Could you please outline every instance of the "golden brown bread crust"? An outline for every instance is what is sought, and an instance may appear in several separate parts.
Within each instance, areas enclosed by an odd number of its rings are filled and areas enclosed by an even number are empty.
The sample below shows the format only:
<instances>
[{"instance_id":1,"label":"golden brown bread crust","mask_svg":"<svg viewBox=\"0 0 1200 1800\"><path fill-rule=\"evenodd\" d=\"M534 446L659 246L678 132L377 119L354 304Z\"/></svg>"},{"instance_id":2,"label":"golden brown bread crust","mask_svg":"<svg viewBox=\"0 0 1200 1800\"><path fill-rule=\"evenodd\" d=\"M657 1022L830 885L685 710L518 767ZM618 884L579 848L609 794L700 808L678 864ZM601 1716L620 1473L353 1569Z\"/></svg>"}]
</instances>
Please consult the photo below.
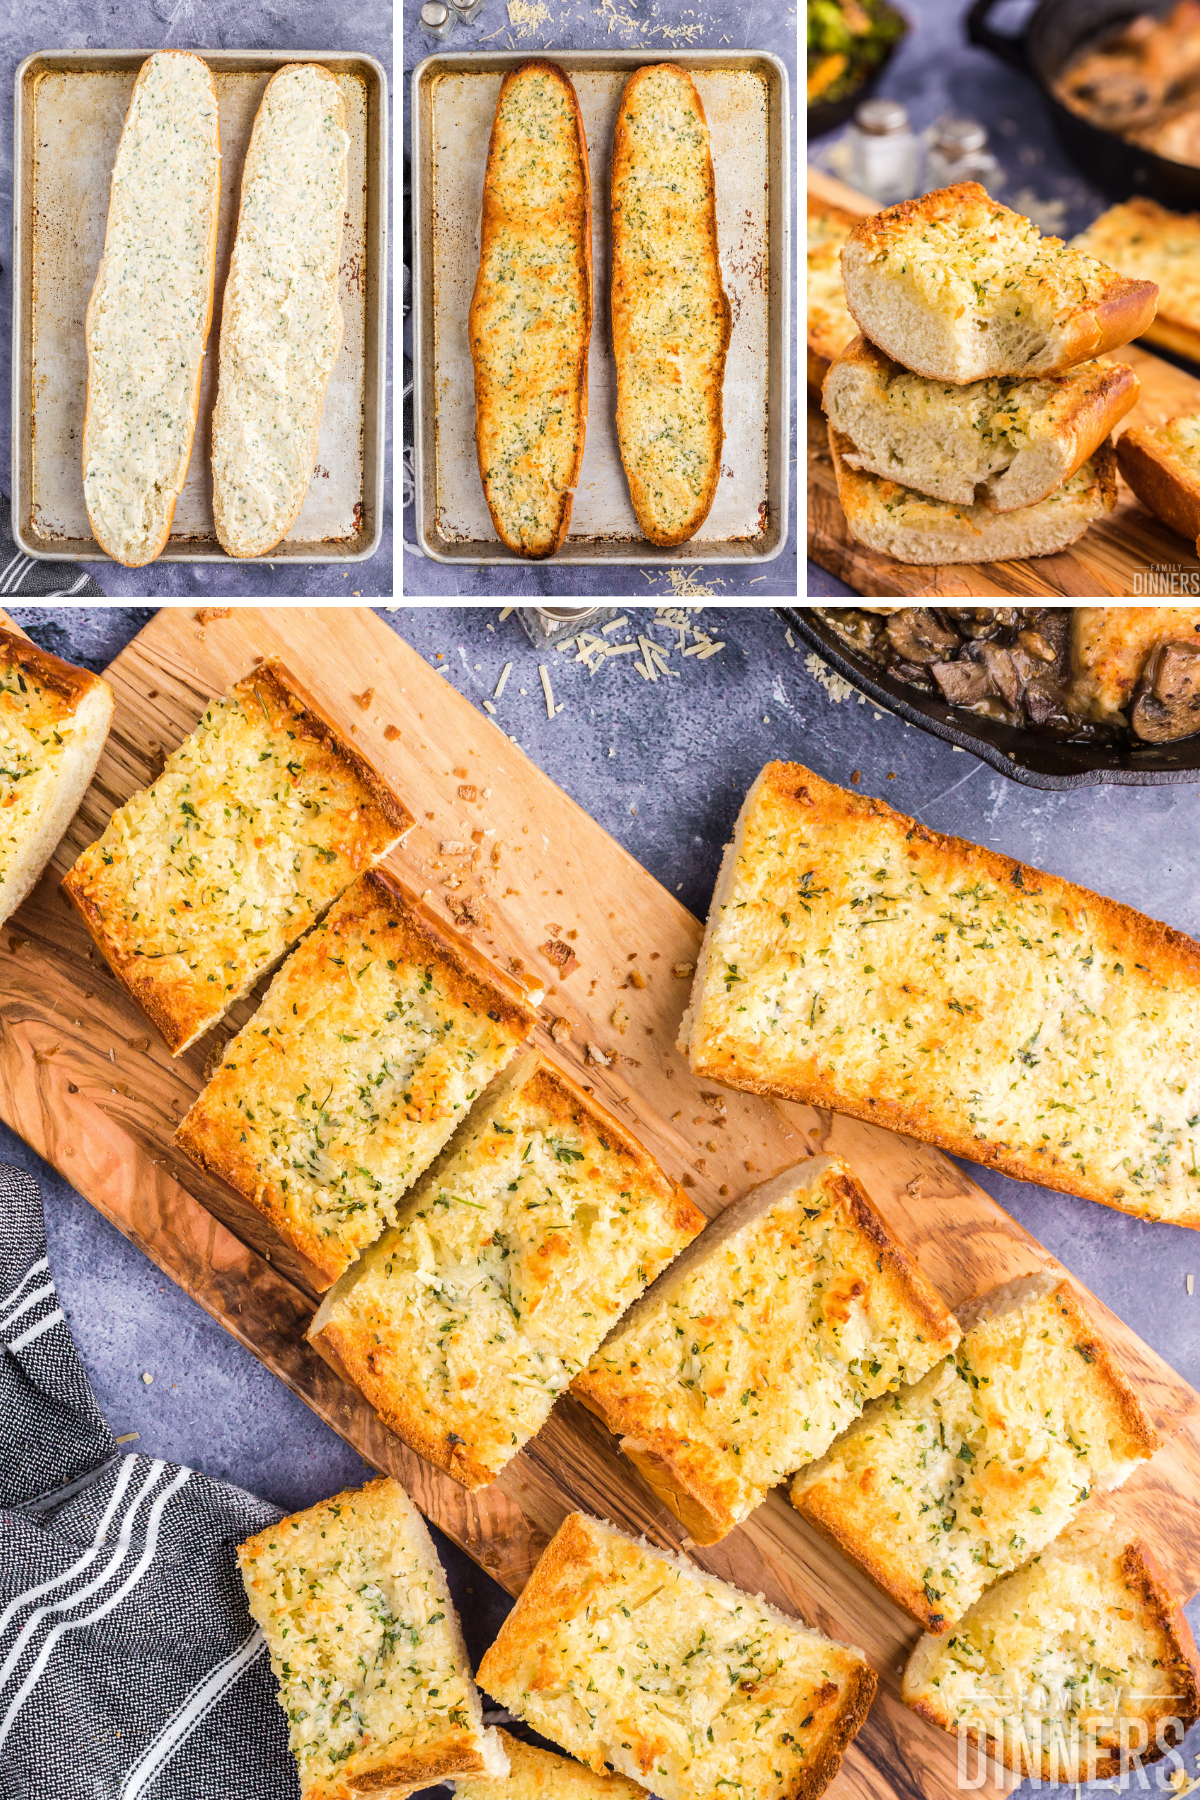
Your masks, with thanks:
<instances>
[{"instance_id":1,"label":"golden brown bread crust","mask_svg":"<svg viewBox=\"0 0 1200 1800\"><path fill-rule=\"evenodd\" d=\"M617 424L621 454L638 523L648 542L667 548L692 538L710 513L720 476L724 437L722 416L725 363L732 334L732 311L721 279L715 206L715 185L707 122L701 99L689 74L680 67L668 63L636 69L627 82L619 106L611 163L612 258L611 303L613 342L618 371ZM683 84L703 136L705 211L703 242L696 245L696 268L709 274L713 288L712 301L720 332L720 343L703 397L708 416L707 473L691 513L678 527L666 528L656 519L650 490L631 454L626 456L627 416L631 399L622 375L638 341L635 335L636 295L645 272L628 264L628 239L620 190L632 177L634 158L625 117L632 103L637 102L641 85L666 72Z\"/></svg>"},{"instance_id":2,"label":"golden brown bread crust","mask_svg":"<svg viewBox=\"0 0 1200 1800\"><path fill-rule=\"evenodd\" d=\"M844 828L851 842L860 822L878 821L893 832L899 845L917 843L965 888L982 878L995 883L1001 892L1019 890L1059 907L1070 917L1086 907L1110 943L1118 943L1135 971L1152 973L1165 988L1200 986L1200 943L1181 932L1120 903L967 840L934 831L876 798L840 788L799 764L775 762L766 766L760 779L774 801L800 821L824 811ZM1016 1152L1004 1141L977 1137L950 1123L933 1095L905 1101L880 1090L865 1098L846 1092L831 1074L815 1069L792 1074L781 1068L766 1077L740 1057L738 1050L707 1039L696 1053L697 1013L689 1058L695 1073L749 1091L780 1096L845 1113L940 1146L951 1153L1062 1192L1076 1194L1141 1217L1153 1216L1127 1188L1123 1195L1050 1147L1038 1152ZM1192 1209L1171 1212L1172 1222L1200 1228L1200 1201ZM956 1028L952 1019L946 1029L974 1030L965 1024Z\"/></svg>"},{"instance_id":3,"label":"golden brown bread crust","mask_svg":"<svg viewBox=\"0 0 1200 1800\"><path fill-rule=\"evenodd\" d=\"M1179 534L1193 540L1200 538L1200 474L1187 468L1182 459L1160 440L1156 431L1144 426L1133 426L1123 433L1115 446L1120 472L1143 504Z\"/></svg>"},{"instance_id":4,"label":"golden brown bread crust","mask_svg":"<svg viewBox=\"0 0 1200 1800\"><path fill-rule=\"evenodd\" d=\"M588 357L593 318L593 274L590 172L584 124L575 89L567 73L552 60L534 59L517 65L506 73L496 103L485 168L481 224L480 263L469 312L468 333L472 349L476 398L476 451L485 498L498 536L509 549L528 560L542 560L555 554L566 539L585 446L588 402ZM483 439L489 401L485 388L485 362L477 352L477 328L484 300L484 271L488 255L497 235L504 208L498 194L504 171L500 157L501 107L511 87L531 72L544 73L560 85L574 120L578 174L582 185L581 205L572 209L577 258L583 267L586 308L579 351L565 383L574 412L577 443L573 465L560 495L558 521L550 542L541 549L527 549L501 510L485 470L486 453Z\"/></svg>"},{"instance_id":5,"label":"golden brown bread crust","mask_svg":"<svg viewBox=\"0 0 1200 1800\"><path fill-rule=\"evenodd\" d=\"M98 676L85 669L72 664L41 648L26 636L10 626L0 623L0 664L15 668L33 677L46 693L62 701L62 716L68 716L87 692L105 685Z\"/></svg>"},{"instance_id":6,"label":"golden brown bread crust","mask_svg":"<svg viewBox=\"0 0 1200 1800\"><path fill-rule=\"evenodd\" d=\"M496 1733L509 1760L510 1772L508 1782L487 1780L457 1787L457 1800L508 1800L511 1792L522 1800L587 1800L645 1800L646 1790L626 1777L614 1774L599 1774L570 1758L539 1746L528 1744L499 1728Z\"/></svg>"},{"instance_id":7,"label":"golden brown bread crust","mask_svg":"<svg viewBox=\"0 0 1200 1800\"><path fill-rule=\"evenodd\" d=\"M252 693L266 715L269 707L275 716L267 720L271 729L308 739L343 781L360 787L363 799L358 809L356 856L368 861L415 824L413 816L374 767L344 737L339 727L278 659L272 658L233 685L231 693L243 697ZM159 1031L175 1055L214 1021L211 1000L195 984L157 980L144 957L133 952L122 920L111 915L121 895L107 884L97 842L84 851L63 880L62 887L75 905L114 975Z\"/></svg>"},{"instance_id":8,"label":"golden brown bread crust","mask_svg":"<svg viewBox=\"0 0 1200 1800\"><path fill-rule=\"evenodd\" d=\"M831 363L845 349L854 328L843 299L842 306L844 317L840 317L813 295L813 276L816 265L829 251L838 249L837 235L831 235L813 244L810 230L809 267L809 285L807 311L807 379L810 399L819 406L822 402L822 388ZM832 225L843 241L859 222L860 217L810 194L807 199L808 222L818 221ZM840 260L837 256L837 287L841 289Z\"/></svg>"}]
</instances>

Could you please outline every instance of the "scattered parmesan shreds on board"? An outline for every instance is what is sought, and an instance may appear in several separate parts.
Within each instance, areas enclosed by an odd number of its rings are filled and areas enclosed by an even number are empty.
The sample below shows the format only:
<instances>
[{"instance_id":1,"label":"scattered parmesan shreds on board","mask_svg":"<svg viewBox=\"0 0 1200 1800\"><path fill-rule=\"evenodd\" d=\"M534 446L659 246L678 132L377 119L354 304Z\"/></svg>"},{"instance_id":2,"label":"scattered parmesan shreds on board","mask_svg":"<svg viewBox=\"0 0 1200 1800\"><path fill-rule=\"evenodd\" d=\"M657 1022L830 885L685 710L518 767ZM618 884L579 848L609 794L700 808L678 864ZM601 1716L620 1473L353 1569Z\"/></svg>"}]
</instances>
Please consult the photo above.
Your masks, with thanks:
<instances>
[{"instance_id":1,"label":"scattered parmesan shreds on board","mask_svg":"<svg viewBox=\"0 0 1200 1800\"><path fill-rule=\"evenodd\" d=\"M839 704L844 700L856 695L857 691L850 682L833 670L814 652L810 652L805 659L805 667L809 671L835 704Z\"/></svg>"},{"instance_id":2,"label":"scattered parmesan shreds on board","mask_svg":"<svg viewBox=\"0 0 1200 1800\"><path fill-rule=\"evenodd\" d=\"M484 710L491 715L495 716L497 709L491 700L485 699L483 703Z\"/></svg>"},{"instance_id":3,"label":"scattered parmesan shreds on board","mask_svg":"<svg viewBox=\"0 0 1200 1800\"><path fill-rule=\"evenodd\" d=\"M498 622L503 623L508 619L516 609L514 606L508 606L501 609Z\"/></svg>"},{"instance_id":4,"label":"scattered parmesan shreds on board","mask_svg":"<svg viewBox=\"0 0 1200 1800\"><path fill-rule=\"evenodd\" d=\"M612 633L628 624L628 619L626 615L622 615L604 625L601 629L601 633L604 637L608 637Z\"/></svg>"},{"instance_id":5,"label":"scattered parmesan shreds on board","mask_svg":"<svg viewBox=\"0 0 1200 1800\"><path fill-rule=\"evenodd\" d=\"M510 660L504 665L492 695L493 700L498 700L502 695L509 676L514 665Z\"/></svg>"}]
</instances>

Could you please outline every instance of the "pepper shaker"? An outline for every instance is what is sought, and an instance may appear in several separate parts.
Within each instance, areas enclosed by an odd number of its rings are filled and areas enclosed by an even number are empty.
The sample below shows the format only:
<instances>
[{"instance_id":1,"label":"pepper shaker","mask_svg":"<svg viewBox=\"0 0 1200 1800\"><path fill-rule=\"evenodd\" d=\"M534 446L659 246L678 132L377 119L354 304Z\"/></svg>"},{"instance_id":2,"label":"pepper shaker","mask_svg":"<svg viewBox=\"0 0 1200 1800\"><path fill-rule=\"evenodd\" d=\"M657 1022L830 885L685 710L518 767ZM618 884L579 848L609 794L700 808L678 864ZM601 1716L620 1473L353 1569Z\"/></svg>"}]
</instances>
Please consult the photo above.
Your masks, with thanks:
<instances>
[{"instance_id":1,"label":"pepper shaker","mask_svg":"<svg viewBox=\"0 0 1200 1800\"><path fill-rule=\"evenodd\" d=\"M450 4L461 22L465 24L472 24L484 10L485 0L450 0Z\"/></svg>"},{"instance_id":2,"label":"pepper shaker","mask_svg":"<svg viewBox=\"0 0 1200 1800\"><path fill-rule=\"evenodd\" d=\"M907 111L898 101L887 99L874 99L859 103L848 136L851 152L851 184L862 192L886 205L910 198L918 191L917 172L918 143L909 125Z\"/></svg>"},{"instance_id":3,"label":"pepper shaker","mask_svg":"<svg viewBox=\"0 0 1200 1800\"><path fill-rule=\"evenodd\" d=\"M1003 175L997 160L987 149L987 132L983 125L972 119L945 116L934 124L926 162L925 192L967 181L977 181L990 193L996 193L1003 184Z\"/></svg>"},{"instance_id":4,"label":"pepper shaker","mask_svg":"<svg viewBox=\"0 0 1200 1800\"><path fill-rule=\"evenodd\" d=\"M420 26L426 33L441 40L447 40L453 31L454 15L444 0L425 0L420 13Z\"/></svg>"}]
</instances>

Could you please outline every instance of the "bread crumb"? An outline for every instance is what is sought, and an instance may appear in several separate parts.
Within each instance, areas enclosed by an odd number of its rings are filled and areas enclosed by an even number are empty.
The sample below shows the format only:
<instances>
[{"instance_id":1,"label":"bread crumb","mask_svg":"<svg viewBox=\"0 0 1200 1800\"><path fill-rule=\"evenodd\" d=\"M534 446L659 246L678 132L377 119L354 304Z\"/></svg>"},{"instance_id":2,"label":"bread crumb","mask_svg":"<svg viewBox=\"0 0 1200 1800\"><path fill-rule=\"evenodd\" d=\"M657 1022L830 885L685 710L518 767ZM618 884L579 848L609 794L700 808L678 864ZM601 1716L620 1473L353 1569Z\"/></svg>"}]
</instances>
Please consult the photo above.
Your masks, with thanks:
<instances>
[{"instance_id":1,"label":"bread crumb","mask_svg":"<svg viewBox=\"0 0 1200 1800\"><path fill-rule=\"evenodd\" d=\"M640 970L636 968L629 972L628 979L628 985L639 990L644 990L647 986L647 976Z\"/></svg>"},{"instance_id":2,"label":"bread crumb","mask_svg":"<svg viewBox=\"0 0 1200 1800\"><path fill-rule=\"evenodd\" d=\"M458 798L468 803L476 801L477 797L477 790L474 785L467 783L459 784L458 791Z\"/></svg>"},{"instance_id":3,"label":"bread crumb","mask_svg":"<svg viewBox=\"0 0 1200 1800\"><path fill-rule=\"evenodd\" d=\"M374 698L374 687L369 687L360 694L355 694L351 696L363 710L367 710L370 706Z\"/></svg>"},{"instance_id":4,"label":"bread crumb","mask_svg":"<svg viewBox=\"0 0 1200 1800\"><path fill-rule=\"evenodd\" d=\"M600 1067L610 1067L614 1059L612 1054L605 1051L590 1040L585 1043L585 1059L588 1064Z\"/></svg>"},{"instance_id":5,"label":"bread crumb","mask_svg":"<svg viewBox=\"0 0 1200 1800\"><path fill-rule=\"evenodd\" d=\"M203 627L211 622L233 616L233 607L208 607L198 609L195 614L196 621Z\"/></svg>"},{"instance_id":6,"label":"bread crumb","mask_svg":"<svg viewBox=\"0 0 1200 1800\"><path fill-rule=\"evenodd\" d=\"M568 976L580 963L567 943L552 937L540 947L541 953L555 965L561 978Z\"/></svg>"},{"instance_id":7,"label":"bread crumb","mask_svg":"<svg viewBox=\"0 0 1200 1800\"><path fill-rule=\"evenodd\" d=\"M687 979L693 976L695 971L695 964L691 962L675 962L672 967L673 977L677 979Z\"/></svg>"},{"instance_id":8,"label":"bread crumb","mask_svg":"<svg viewBox=\"0 0 1200 1800\"><path fill-rule=\"evenodd\" d=\"M552 1041L559 1044L569 1042L571 1035L571 1028L569 1020L562 1016L558 1016L551 1023L549 1030Z\"/></svg>"},{"instance_id":9,"label":"bread crumb","mask_svg":"<svg viewBox=\"0 0 1200 1800\"><path fill-rule=\"evenodd\" d=\"M393 742L401 738L402 734L401 729L390 723L384 728L384 736L387 741Z\"/></svg>"},{"instance_id":10,"label":"bread crumb","mask_svg":"<svg viewBox=\"0 0 1200 1800\"><path fill-rule=\"evenodd\" d=\"M614 1010L611 1016L612 1027L623 1036L629 1023L629 1014L619 1004Z\"/></svg>"}]
</instances>

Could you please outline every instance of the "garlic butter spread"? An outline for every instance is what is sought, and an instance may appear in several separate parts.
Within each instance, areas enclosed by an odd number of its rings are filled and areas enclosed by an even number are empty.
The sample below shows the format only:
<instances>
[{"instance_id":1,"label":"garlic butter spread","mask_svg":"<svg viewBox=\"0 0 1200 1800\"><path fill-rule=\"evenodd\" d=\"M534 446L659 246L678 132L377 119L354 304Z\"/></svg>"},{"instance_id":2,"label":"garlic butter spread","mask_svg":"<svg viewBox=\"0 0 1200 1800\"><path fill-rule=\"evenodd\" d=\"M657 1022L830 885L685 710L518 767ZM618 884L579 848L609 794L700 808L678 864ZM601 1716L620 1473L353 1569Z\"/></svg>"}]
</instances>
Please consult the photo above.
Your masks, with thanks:
<instances>
[{"instance_id":1,"label":"garlic butter spread","mask_svg":"<svg viewBox=\"0 0 1200 1800\"><path fill-rule=\"evenodd\" d=\"M37 830L42 815L51 805L76 735L73 702L37 680L34 675L12 662L0 666L0 915L5 916L20 896L8 902L6 887L15 864L23 862L30 834Z\"/></svg>"},{"instance_id":2,"label":"garlic butter spread","mask_svg":"<svg viewBox=\"0 0 1200 1800\"><path fill-rule=\"evenodd\" d=\"M223 303L218 396L213 421L214 512L219 540L233 555L252 556L269 550L286 534L303 504L316 460L319 425L329 379L341 345L343 320L337 294L349 143L342 95L329 73L313 64L284 67L270 82L255 121L243 176L237 233Z\"/></svg>"},{"instance_id":3,"label":"garlic butter spread","mask_svg":"<svg viewBox=\"0 0 1200 1800\"><path fill-rule=\"evenodd\" d=\"M89 374L83 457L85 501L97 540L127 566L141 566L159 553L187 470L194 428L199 376L211 314L215 250L213 229L220 188L218 110L211 75L200 57L172 52L152 56L137 79L114 166L104 251L86 318Z\"/></svg>"}]
</instances>

